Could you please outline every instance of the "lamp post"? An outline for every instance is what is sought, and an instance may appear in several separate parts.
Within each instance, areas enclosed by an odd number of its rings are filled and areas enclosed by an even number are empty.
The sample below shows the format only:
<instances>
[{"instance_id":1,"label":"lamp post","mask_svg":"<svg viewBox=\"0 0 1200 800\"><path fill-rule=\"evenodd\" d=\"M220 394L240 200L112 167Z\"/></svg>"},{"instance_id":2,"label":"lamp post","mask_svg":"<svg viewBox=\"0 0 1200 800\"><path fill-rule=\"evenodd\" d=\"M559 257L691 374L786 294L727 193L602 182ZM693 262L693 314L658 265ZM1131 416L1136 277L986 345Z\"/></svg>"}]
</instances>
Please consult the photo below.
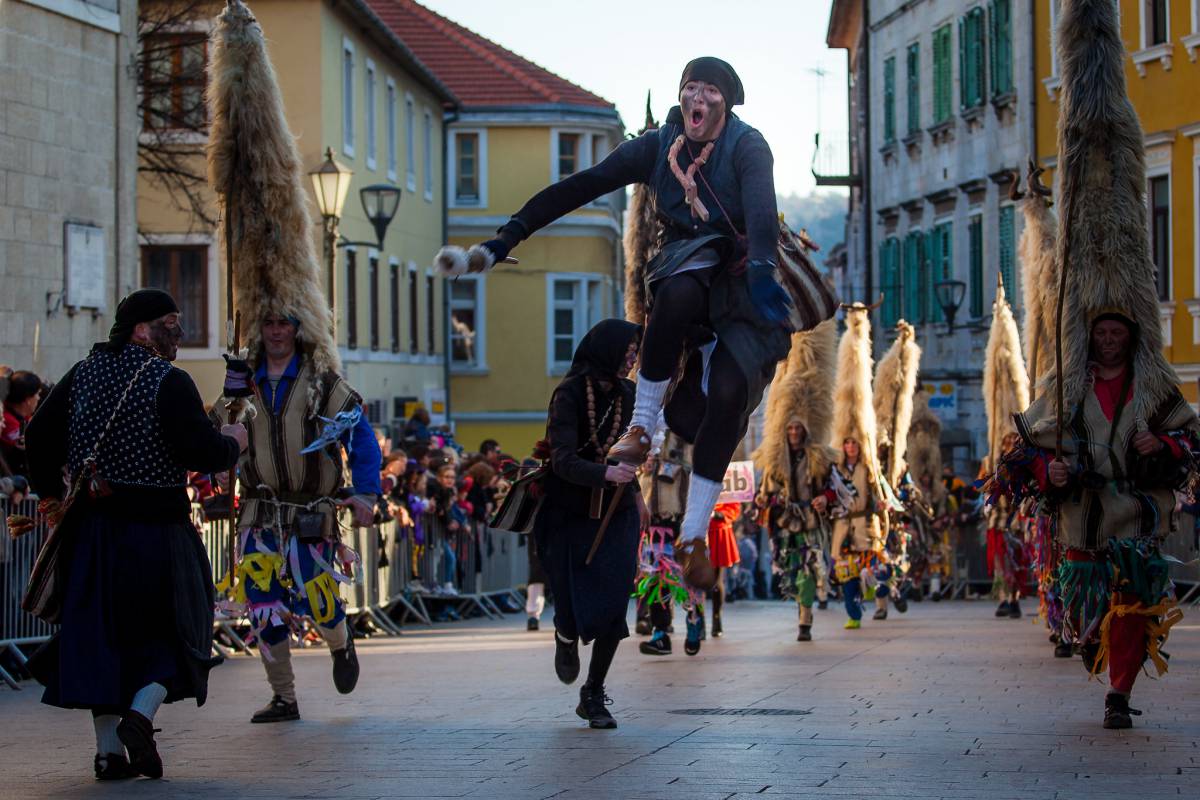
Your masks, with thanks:
<instances>
[{"instance_id":1,"label":"lamp post","mask_svg":"<svg viewBox=\"0 0 1200 800\"><path fill-rule=\"evenodd\" d=\"M956 280L943 280L934 284L935 296L944 314L948 324L948 334L953 333L955 316L965 296L967 286L965 282Z\"/></svg>"},{"instance_id":2,"label":"lamp post","mask_svg":"<svg viewBox=\"0 0 1200 800\"><path fill-rule=\"evenodd\" d=\"M327 279L328 299L332 312L335 341L337 333L336 316L336 279L335 268L338 227L350 186L353 172L335 159L331 148L327 147L324 162L309 174L323 223L325 261L328 272Z\"/></svg>"}]
</instances>

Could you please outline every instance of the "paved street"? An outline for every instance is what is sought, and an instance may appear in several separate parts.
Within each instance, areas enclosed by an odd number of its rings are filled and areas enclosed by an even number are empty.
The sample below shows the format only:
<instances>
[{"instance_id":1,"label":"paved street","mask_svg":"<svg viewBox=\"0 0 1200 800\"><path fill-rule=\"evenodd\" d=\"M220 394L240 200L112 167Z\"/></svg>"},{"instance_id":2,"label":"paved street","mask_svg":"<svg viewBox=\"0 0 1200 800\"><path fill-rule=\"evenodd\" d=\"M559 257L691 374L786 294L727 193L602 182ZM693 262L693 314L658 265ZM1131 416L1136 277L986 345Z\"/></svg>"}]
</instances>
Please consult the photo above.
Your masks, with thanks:
<instances>
[{"instance_id":1,"label":"paved street","mask_svg":"<svg viewBox=\"0 0 1200 800\"><path fill-rule=\"evenodd\" d=\"M521 617L410 630L403 638L360 643L363 679L349 698L334 693L324 650L308 650L296 658L302 722L251 727L247 717L268 698L260 665L250 658L236 659L214 672L210 702L202 709L173 705L158 715L167 779L101 786L90 779L93 738L87 715L42 707L35 687L16 693L0 689L0 783L5 797L335 797L341 800L390 797L569 798L748 798L752 796L924 798L1143 798L1195 795L1200 774L1200 614L1176 626L1171 645L1175 670L1161 683L1142 678L1134 705L1147 711L1131 732L1103 731L1099 724L1104 689L1086 681L1079 660L1055 661L1040 625L993 619L987 602L925 603L884 623L865 622L861 632L844 632L840 608L818 613L814 644L794 643L794 607L781 603L736 603L729 608L725 639L706 642L700 657L686 658L679 639L672 657L654 659L637 654L634 639L622 646L609 681L618 731L590 731L573 714L577 689L561 686L553 676L551 633L526 634ZM756 709L758 714L699 715L701 709Z\"/></svg>"}]
</instances>

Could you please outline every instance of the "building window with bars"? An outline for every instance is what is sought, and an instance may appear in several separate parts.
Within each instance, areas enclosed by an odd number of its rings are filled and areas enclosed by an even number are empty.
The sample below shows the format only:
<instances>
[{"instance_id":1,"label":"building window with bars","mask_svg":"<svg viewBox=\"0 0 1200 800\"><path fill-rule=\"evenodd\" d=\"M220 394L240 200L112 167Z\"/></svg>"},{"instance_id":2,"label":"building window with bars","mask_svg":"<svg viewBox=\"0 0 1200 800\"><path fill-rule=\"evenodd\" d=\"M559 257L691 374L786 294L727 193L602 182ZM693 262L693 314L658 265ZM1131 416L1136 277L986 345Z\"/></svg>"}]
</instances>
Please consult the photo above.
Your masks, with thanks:
<instances>
[{"instance_id":1,"label":"building window with bars","mask_svg":"<svg viewBox=\"0 0 1200 800\"><path fill-rule=\"evenodd\" d=\"M1150 178L1149 184L1151 242L1152 257L1157 271L1157 290L1159 299L1163 301L1171 300L1170 195L1170 177L1165 175Z\"/></svg>"},{"instance_id":2,"label":"building window with bars","mask_svg":"<svg viewBox=\"0 0 1200 800\"><path fill-rule=\"evenodd\" d=\"M380 317L378 284L379 276L379 255L373 252L369 257L368 266L369 320L369 332L370 350L375 351L379 350L380 342Z\"/></svg>"},{"instance_id":3,"label":"building window with bars","mask_svg":"<svg viewBox=\"0 0 1200 800\"><path fill-rule=\"evenodd\" d=\"M209 306L208 285L208 245L180 245L158 246L141 247L142 273L141 284L146 287L158 288L171 294L180 309L180 324L183 331L180 347L207 347Z\"/></svg>"},{"instance_id":4,"label":"building window with bars","mask_svg":"<svg viewBox=\"0 0 1200 800\"><path fill-rule=\"evenodd\" d=\"M981 215L974 215L968 221L968 260L969 282L969 313L972 318L977 319L984 316L984 299L985 295L984 284L983 219Z\"/></svg>"},{"instance_id":5,"label":"building window with bars","mask_svg":"<svg viewBox=\"0 0 1200 800\"><path fill-rule=\"evenodd\" d=\"M883 303L881 313L883 325L887 328L894 327L902 315L902 290L900 260L900 241L895 237L888 237L880 246L880 289L883 294Z\"/></svg>"},{"instance_id":6,"label":"building window with bars","mask_svg":"<svg viewBox=\"0 0 1200 800\"><path fill-rule=\"evenodd\" d=\"M569 367L578 343L590 328L603 317L605 310L602 278L590 276L550 276L549 280L548 361L549 370L553 373L559 372Z\"/></svg>"},{"instance_id":7,"label":"building window with bars","mask_svg":"<svg viewBox=\"0 0 1200 800\"><path fill-rule=\"evenodd\" d=\"M346 310L345 314L347 337L347 346L350 350L358 347L357 332L357 252L348 248L345 252L346 296Z\"/></svg>"},{"instance_id":8,"label":"building window with bars","mask_svg":"<svg viewBox=\"0 0 1200 800\"><path fill-rule=\"evenodd\" d=\"M914 42L907 48L906 63L907 119L907 134L912 135L920 131L920 44Z\"/></svg>"},{"instance_id":9,"label":"building window with bars","mask_svg":"<svg viewBox=\"0 0 1200 800\"><path fill-rule=\"evenodd\" d=\"M1014 91L1013 78L1012 25L1011 0L991 0L989 17L989 44L991 79L991 92L993 97L1002 97L1010 94Z\"/></svg>"},{"instance_id":10,"label":"building window with bars","mask_svg":"<svg viewBox=\"0 0 1200 800\"><path fill-rule=\"evenodd\" d=\"M965 110L979 107L984 103L985 89L985 67L984 10L978 7L971 10L959 20L960 80L960 107Z\"/></svg>"},{"instance_id":11,"label":"building window with bars","mask_svg":"<svg viewBox=\"0 0 1200 800\"><path fill-rule=\"evenodd\" d=\"M448 283L450 293L450 310L451 364L456 367L465 368L480 368L484 366L483 334L482 324L483 318L483 283L479 276L462 276L456 280Z\"/></svg>"},{"instance_id":12,"label":"building window with bars","mask_svg":"<svg viewBox=\"0 0 1200 800\"><path fill-rule=\"evenodd\" d=\"M427 352L430 356L435 354L437 338L435 290L435 278L431 275L426 275L426 318Z\"/></svg>"},{"instance_id":13,"label":"building window with bars","mask_svg":"<svg viewBox=\"0 0 1200 800\"><path fill-rule=\"evenodd\" d=\"M1007 204L999 209L998 231L999 251L999 274L1010 306L1017 309L1019 296L1017 292L1016 271L1015 207Z\"/></svg>"},{"instance_id":14,"label":"building window with bars","mask_svg":"<svg viewBox=\"0 0 1200 800\"><path fill-rule=\"evenodd\" d=\"M947 24L933 32L933 121L935 125L946 122L952 118L952 107L951 26Z\"/></svg>"},{"instance_id":15,"label":"building window with bars","mask_svg":"<svg viewBox=\"0 0 1200 800\"><path fill-rule=\"evenodd\" d=\"M461 205L477 205L480 201L480 154L479 149L480 137L478 133L459 132L455 136L455 203Z\"/></svg>"},{"instance_id":16,"label":"building window with bars","mask_svg":"<svg viewBox=\"0 0 1200 800\"><path fill-rule=\"evenodd\" d=\"M140 54L143 98L143 127L147 130L206 132L207 127L207 106L205 100L207 38L202 34L155 34L145 37Z\"/></svg>"},{"instance_id":17,"label":"building window with bars","mask_svg":"<svg viewBox=\"0 0 1200 800\"><path fill-rule=\"evenodd\" d=\"M410 267L408 274L409 338L409 352L414 355L419 353L419 315L420 309L418 276L415 267Z\"/></svg>"},{"instance_id":18,"label":"building window with bars","mask_svg":"<svg viewBox=\"0 0 1200 800\"><path fill-rule=\"evenodd\" d=\"M401 349L400 302L400 264L392 261L389 265L389 278L390 348L392 353L399 353Z\"/></svg>"},{"instance_id":19,"label":"building window with bars","mask_svg":"<svg viewBox=\"0 0 1200 800\"><path fill-rule=\"evenodd\" d=\"M884 122L884 146L895 143L896 137L896 127L895 98L896 62L894 57L889 57L884 62L883 68L884 86L883 92L884 98L883 118Z\"/></svg>"}]
</instances>

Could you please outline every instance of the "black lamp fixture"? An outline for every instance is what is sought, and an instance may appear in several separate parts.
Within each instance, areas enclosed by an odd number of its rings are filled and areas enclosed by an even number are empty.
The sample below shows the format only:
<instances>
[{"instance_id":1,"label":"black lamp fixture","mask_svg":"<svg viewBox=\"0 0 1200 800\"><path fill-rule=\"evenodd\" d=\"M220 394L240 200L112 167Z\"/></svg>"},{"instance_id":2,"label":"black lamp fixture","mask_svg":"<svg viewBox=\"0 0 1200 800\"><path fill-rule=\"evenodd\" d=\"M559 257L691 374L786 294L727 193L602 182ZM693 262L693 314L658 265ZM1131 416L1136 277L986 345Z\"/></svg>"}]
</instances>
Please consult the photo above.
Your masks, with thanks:
<instances>
[{"instance_id":1,"label":"black lamp fixture","mask_svg":"<svg viewBox=\"0 0 1200 800\"><path fill-rule=\"evenodd\" d=\"M386 232L397 211L401 195L401 188L390 184L372 184L360 190L360 198L364 212L376 232L379 247L382 248Z\"/></svg>"},{"instance_id":2,"label":"black lamp fixture","mask_svg":"<svg viewBox=\"0 0 1200 800\"><path fill-rule=\"evenodd\" d=\"M965 296L967 286L965 282L957 280L945 280L934 283L935 296L947 321L948 327L948 334L953 332L955 316Z\"/></svg>"}]
</instances>

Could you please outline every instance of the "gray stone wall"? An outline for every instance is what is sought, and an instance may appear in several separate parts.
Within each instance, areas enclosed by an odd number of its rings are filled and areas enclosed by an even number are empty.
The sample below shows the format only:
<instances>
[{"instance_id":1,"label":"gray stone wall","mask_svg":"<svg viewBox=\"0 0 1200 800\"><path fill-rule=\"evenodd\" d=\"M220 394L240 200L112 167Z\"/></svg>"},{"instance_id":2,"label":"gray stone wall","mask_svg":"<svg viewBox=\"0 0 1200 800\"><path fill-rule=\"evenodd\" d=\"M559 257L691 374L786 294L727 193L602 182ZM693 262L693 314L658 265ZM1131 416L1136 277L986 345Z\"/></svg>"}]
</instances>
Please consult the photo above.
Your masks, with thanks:
<instances>
[{"instance_id":1,"label":"gray stone wall","mask_svg":"<svg viewBox=\"0 0 1200 800\"><path fill-rule=\"evenodd\" d=\"M131 66L136 42L136 3L131 0L101 0L92 4L63 4L59 13L34 2L7 0L0 4L0 361L19 369L32 369L48 380L56 380L97 341L105 338L117 300L136 282L136 82ZM104 310L70 312L63 303L65 223L93 224L104 231Z\"/></svg>"}]
</instances>

